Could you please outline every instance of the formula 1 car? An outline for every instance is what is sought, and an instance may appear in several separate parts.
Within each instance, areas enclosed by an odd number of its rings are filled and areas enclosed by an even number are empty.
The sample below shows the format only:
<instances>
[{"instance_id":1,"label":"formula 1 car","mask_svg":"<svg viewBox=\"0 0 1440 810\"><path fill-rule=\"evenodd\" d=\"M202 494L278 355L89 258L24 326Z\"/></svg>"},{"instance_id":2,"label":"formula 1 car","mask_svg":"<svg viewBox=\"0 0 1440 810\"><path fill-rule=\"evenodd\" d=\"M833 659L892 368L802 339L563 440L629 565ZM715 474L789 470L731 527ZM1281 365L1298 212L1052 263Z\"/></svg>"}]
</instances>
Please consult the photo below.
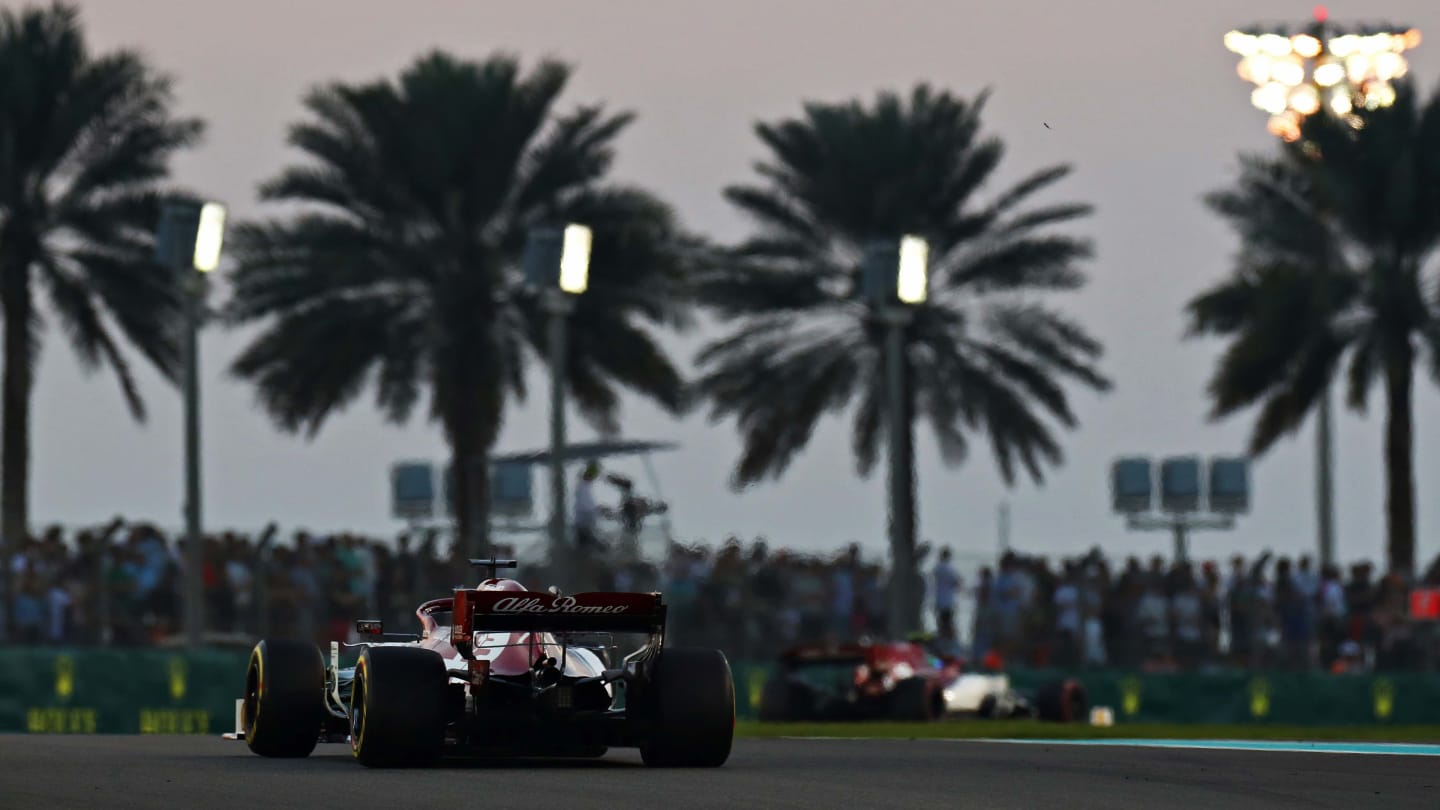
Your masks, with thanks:
<instances>
[{"instance_id":1,"label":"formula 1 car","mask_svg":"<svg viewBox=\"0 0 1440 810\"><path fill-rule=\"evenodd\" d=\"M379 621L357 621L359 658L354 667L340 667L340 644L332 642L328 663L312 643L267 639L255 646L248 665L238 733L255 753L269 757L305 757L321 742L349 743L355 759L365 766L424 766L444 755L602 756L609 747L638 747L647 766L721 766L730 754L735 720L734 688L729 663L719 650L664 647L666 608L659 593L586 593L532 592L514 580L497 578L495 569L516 567L514 560L471 560L491 574L474 589L456 588L451 596L424 602L416 611L422 631L409 637L385 633ZM612 664L615 635L644 637L637 649Z\"/></svg>"},{"instance_id":2,"label":"formula 1 car","mask_svg":"<svg viewBox=\"0 0 1440 810\"><path fill-rule=\"evenodd\" d=\"M929 721L950 717L970 716L988 719L1027 718L1067 722L1083 719L1088 706L1083 688L1074 680L1057 680L1031 695L1012 688L1008 676L999 672L967 671L963 659L917 641L828 645L801 645L785 651L762 689L760 713L761 721L890 720Z\"/></svg>"},{"instance_id":3,"label":"formula 1 car","mask_svg":"<svg viewBox=\"0 0 1440 810\"><path fill-rule=\"evenodd\" d=\"M960 647L955 641L939 639L932 634L920 633L912 636L910 640L923 645L932 655L953 666L946 672L956 672L942 687L947 716L993 719L1034 718L1051 722L1083 722L1088 716L1088 697L1083 685L1074 678L1051 678L1034 689L1017 689L1012 686L1010 678L1003 670L1003 659L993 651L982 658L978 667L969 666Z\"/></svg>"},{"instance_id":4,"label":"formula 1 car","mask_svg":"<svg viewBox=\"0 0 1440 810\"><path fill-rule=\"evenodd\" d=\"M776 671L766 681L762 689L760 719L766 721L888 719L921 721L938 719L946 712L945 685L959 674L958 664L941 661L920 645L907 642L797 645L781 654Z\"/></svg>"}]
</instances>

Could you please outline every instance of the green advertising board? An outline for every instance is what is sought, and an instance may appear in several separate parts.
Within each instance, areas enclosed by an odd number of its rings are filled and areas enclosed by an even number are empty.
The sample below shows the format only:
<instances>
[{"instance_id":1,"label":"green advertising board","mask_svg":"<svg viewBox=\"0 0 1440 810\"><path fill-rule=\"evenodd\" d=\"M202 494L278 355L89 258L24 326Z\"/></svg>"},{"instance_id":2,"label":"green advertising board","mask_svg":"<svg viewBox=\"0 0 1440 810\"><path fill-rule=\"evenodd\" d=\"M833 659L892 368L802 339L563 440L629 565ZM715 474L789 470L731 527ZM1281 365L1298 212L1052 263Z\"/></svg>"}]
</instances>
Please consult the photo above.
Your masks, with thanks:
<instances>
[{"instance_id":1,"label":"green advertising board","mask_svg":"<svg viewBox=\"0 0 1440 810\"><path fill-rule=\"evenodd\" d=\"M1288 725L1440 724L1440 675L1431 673L1333 674L1318 672L1262 672L1228 671L1209 673L1140 674L1117 672L1080 673L1074 677L1084 685L1091 706L1111 706L1118 722L1191 723L1270 723ZM1012 674L1012 684L1018 688L1035 688L1058 677L1048 672L1021 672Z\"/></svg>"},{"instance_id":2,"label":"green advertising board","mask_svg":"<svg viewBox=\"0 0 1440 810\"><path fill-rule=\"evenodd\" d=\"M240 696L248 653L234 650L181 651L62 648L13 648L0 651L0 732L61 733L218 734L233 729L235 700ZM1157 674L1086 672L1075 676L1086 688L1091 706L1111 706L1118 723L1268 723L1294 725L1440 724L1440 675L1419 673L1335 675L1315 672L1236 672ZM740 719L755 719L770 664L739 661L732 663ZM1060 676L1053 672L1021 671L1010 674L1015 688L1034 689Z\"/></svg>"},{"instance_id":3,"label":"green advertising board","mask_svg":"<svg viewBox=\"0 0 1440 810\"><path fill-rule=\"evenodd\" d=\"M236 651L180 651L47 648L21 648L0 651L0 731L42 733L218 734L233 729L235 699L240 696L248 653Z\"/></svg>"}]
</instances>

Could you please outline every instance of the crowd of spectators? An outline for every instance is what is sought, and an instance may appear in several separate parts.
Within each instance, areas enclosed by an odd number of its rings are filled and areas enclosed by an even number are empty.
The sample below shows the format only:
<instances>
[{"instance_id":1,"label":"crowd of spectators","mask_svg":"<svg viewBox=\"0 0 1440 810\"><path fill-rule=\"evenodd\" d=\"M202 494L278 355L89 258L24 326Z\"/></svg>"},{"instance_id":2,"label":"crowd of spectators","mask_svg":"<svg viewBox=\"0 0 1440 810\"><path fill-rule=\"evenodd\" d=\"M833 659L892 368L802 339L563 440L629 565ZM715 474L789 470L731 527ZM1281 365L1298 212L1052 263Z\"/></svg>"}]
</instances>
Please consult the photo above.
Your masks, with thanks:
<instances>
[{"instance_id":1,"label":"crowd of spectators","mask_svg":"<svg viewBox=\"0 0 1440 810\"><path fill-rule=\"evenodd\" d=\"M1005 659L1039 667L1144 669L1154 671L1222 668L1325 669L1332 672L1440 668L1440 622L1411 615L1411 588L1440 588L1440 559L1413 586L1398 575L1377 576L1371 563L1350 565L1347 577L1335 565L1317 569L1309 556L1274 559L1268 552L1251 561L1236 555L1225 570L1215 562L1169 564L1158 555L1145 564L1133 556L1116 570L1097 552L1082 558L1064 560L1056 569L1045 558L1006 554L996 569L981 568L974 592L976 609L972 644L977 656L993 650Z\"/></svg>"},{"instance_id":2,"label":"crowd of spectators","mask_svg":"<svg viewBox=\"0 0 1440 810\"><path fill-rule=\"evenodd\" d=\"M1440 668L1440 622L1413 619L1409 602L1411 587L1440 587L1440 560L1413 586L1395 576L1376 576L1370 564L1317 570L1310 559L1234 558L1224 570L1214 562L1172 564L1160 557L1113 566L1099 553L1057 561L1007 552L996 566L960 571L946 548L933 556L922 546L923 576L910 586L924 593L931 630L975 660L1001 660L1006 666L1169 670L1231 667L1347 670ZM671 544L665 558L652 561L592 548L571 561L584 589L662 590L669 606L669 636L679 643L721 647L736 659L765 658L794 643L885 636L889 572L854 544L832 554L808 554L731 539L717 547ZM205 538L202 573L208 640L247 645L260 635L345 640L355 618L382 618L390 629L408 630L416 604L479 576L474 571L453 569L438 533L403 534L391 542L345 534L316 537L300 531L283 538L274 525L256 534L229 532ZM129 646L175 643L182 629L186 546L153 526L120 521L69 535L57 526L28 541L9 559L15 588L13 642ZM521 581L547 583L548 571L532 562L516 573Z\"/></svg>"},{"instance_id":3,"label":"crowd of spectators","mask_svg":"<svg viewBox=\"0 0 1440 810\"><path fill-rule=\"evenodd\" d=\"M395 617L409 613L428 586L451 587L448 567L436 549L436 533L429 533L419 545L406 535L392 543L346 534L316 537L302 531L283 542L273 524L256 535L229 532L204 538L202 578L207 637L223 641L233 637L238 642L264 635L322 639L345 636L353 619L364 616ZM164 643L181 633L188 557L185 539L172 539L150 524L129 525L118 519L105 527L80 531L69 537L57 526L28 541L11 559L15 640L21 643L59 643L128 646Z\"/></svg>"}]
</instances>

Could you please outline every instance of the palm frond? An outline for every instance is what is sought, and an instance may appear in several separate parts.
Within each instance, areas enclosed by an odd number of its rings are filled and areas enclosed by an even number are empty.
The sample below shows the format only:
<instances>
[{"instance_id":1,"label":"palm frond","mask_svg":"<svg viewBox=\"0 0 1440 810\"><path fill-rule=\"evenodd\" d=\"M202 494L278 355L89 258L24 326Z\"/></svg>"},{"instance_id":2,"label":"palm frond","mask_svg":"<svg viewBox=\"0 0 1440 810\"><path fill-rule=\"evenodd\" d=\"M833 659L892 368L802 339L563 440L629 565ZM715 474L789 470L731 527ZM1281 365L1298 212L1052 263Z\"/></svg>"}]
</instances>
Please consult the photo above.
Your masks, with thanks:
<instances>
[{"instance_id":1,"label":"palm frond","mask_svg":"<svg viewBox=\"0 0 1440 810\"><path fill-rule=\"evenodd\" d=\"M434 51L409 64L397 77L358 84L330 83L308 94L305 117L290 129L290 140L306 157L261 187L264 198L303 205L291 216L241 224L235 231L234 297L225 311L233 323L259 325L260 333L235 362L233 372L254 384L269 413L285 429L314 431L373 382L377 404L388 420L404 421L428 392L430 414L441 421L451 441L476 439L485 448L498 433L511 397L525 398L525 363L546 355L546 317L520 269L528 229L557 222L587 223L594 233L589 289L574 301L566 384L581 413L604 431L617 429L620 390L634 390L670 409L679 408L684 385L653 334L639 324L681 329L689 324L690 277L704 260L667 205L642 189L607 182L617 139L633 117L590 104L562 113L555 109L570 77L569 66L547 60L525 71L514 57L498 55L477 63Z\"/></svg>"},{"instance_id":2,"label":"palm frond","mask_svg":"<svg viewBox=\"0 0 1440 810\"><path fill-rule=\"evenodd\" d=\"M1080 265L1094 253L1088 240L1053 231L1091 214L1088 205L1065 203L1027 209L1026 204L1070 173L1068 165L1041 169L986 202L981 195L1006 154L1001 140L982 135L980 118L988 92L969 102L920 84L907 95L883 92L871 102L808 103L801 116L755 126L767 156L756 166L757 182L730 186L725 197L756 224L756 233L728 252L717 252L696 285L698 298L731 325L729 334L702 347L695 360L702 371L696 390L710 399L712 419L734 419L744 444L734 475L739 486L782 472L804 445L821 415L855 405L851 441L860 474L868 474L878 459L885 408L879 346L885 331L859 296L860 256L868 241L918 233L930 240L934 257L930 301L917 309L903 335L911 392L906 420L925 420L945 463L958 464L967 456L970 432L987 432L1003 475L1010 482L1019 468L1040 481L1044 466L1060 461L1059 447L1045 418L1064 428L1076 421L1062 387L1068 381L1103 392L1110 384L1096 368L1101 346L1076 324L1048 309L1001 303L1016 292L1075 289L1086 280ZM968 312L991 313L977 321Z\"/></svg>"},{"instance_id":3,"label":"palm frond","mask_svg":"<svg viewBox=\"0 0 1440 810\"><path fill-rule=\"evenodd\" d=\"M396 321L395 304L377 301L354 302L334 300L316 305L303 313L281 317L234 360L231 373L255 383L261 406L286 430L316 433L330 413L348 404L360 394L372 369L386 357L392 342L388 327ZM304 351L302 347L323 347L323 351ZM403 370L401 366L391 366L391 375ZM391 387L399 384L392 376Z\"/></svg>"},{"instance_id":4,"label":"palm frond","mask_svg":"<svg viewBox=\"0 0 1440 810\"><path fill-rule=\"evenodd\" d=\"M143 421L146 414L145 407L129 365L119 347L111 336L95 303L93 293L85 286L83 278L74 277L49 261L42 261L43 276L49 289L51 304L84 368L93 372L103 364L111 368L119 381L124 398L133 417L138 421Z\"/></svg>"},{"instance_id":5,"label":"palm frond","mask_svg":"<svg viewBox=\"0 0 1440 810\"><path fill-rule=\"evenodd\" d=\"M199 141L202 122L174 115L173 82L133 51L93 53L86 42L77 11L67 4L0 11L0 224L0 262L20 271L8 279L6 294L32 299L37 284L48 293L49 307L87 372L105 368L115 373L132 416L142 420L146 411L125 346L135 349L171 380L179 366L178 321L180 298L176 276L154 263L152 239L163 184L175 154ZM26 305L33 314L31 352L39 351L42 315L31 300Z\"/></svg>"},{"instance_id":6,"label":"palm frond","mask_svg":"<svg viewBox=\"0 0 1440 810\"><path fill-rule=\"evenodd\" d=\"M741 458L734 473L735 486L744 486L781 473L805 445L821 415L847 405L860 371L855 352L833 334L788 332L755 337L743 343L732 343L729 351L707 346L706 354L713 359L711 370L696 381L695 388L711 402L711 421L734 417L745 436Z\"/></svg>"}]
</instances>

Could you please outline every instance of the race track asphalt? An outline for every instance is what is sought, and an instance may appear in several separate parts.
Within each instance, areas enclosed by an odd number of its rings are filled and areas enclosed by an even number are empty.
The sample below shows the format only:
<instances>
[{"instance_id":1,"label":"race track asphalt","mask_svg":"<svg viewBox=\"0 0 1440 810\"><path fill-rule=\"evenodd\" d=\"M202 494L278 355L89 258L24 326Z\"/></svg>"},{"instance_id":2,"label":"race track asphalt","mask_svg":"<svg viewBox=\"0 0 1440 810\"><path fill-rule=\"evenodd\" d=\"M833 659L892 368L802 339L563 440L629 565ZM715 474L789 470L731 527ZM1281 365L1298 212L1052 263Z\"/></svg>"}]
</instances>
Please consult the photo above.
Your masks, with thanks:
<instances>
[{"instance_id":1,"label":"race track asphalt","mask_svg":"<svg viewBox=\"0 0 1440 810\"><path fill-rule=\"evenodd\" d=\"M0 808L7 810L86 808L179 808L268 810L342 808L654 808L727 807L752 808L974 807L979 808L1264 808L1305 807L1366 808L1440 807L1440 760L1423 757L1162 749L904 740L739 740L727 767L711 770L653 770L642 767L634 751L616 751L601 760L453 762L422 771L369 771L350 761L347 748L327 744L308 760L267 760L250 754L243 743L196 737L88 737L0 735Z\"/></svg>"}]
</instances>

